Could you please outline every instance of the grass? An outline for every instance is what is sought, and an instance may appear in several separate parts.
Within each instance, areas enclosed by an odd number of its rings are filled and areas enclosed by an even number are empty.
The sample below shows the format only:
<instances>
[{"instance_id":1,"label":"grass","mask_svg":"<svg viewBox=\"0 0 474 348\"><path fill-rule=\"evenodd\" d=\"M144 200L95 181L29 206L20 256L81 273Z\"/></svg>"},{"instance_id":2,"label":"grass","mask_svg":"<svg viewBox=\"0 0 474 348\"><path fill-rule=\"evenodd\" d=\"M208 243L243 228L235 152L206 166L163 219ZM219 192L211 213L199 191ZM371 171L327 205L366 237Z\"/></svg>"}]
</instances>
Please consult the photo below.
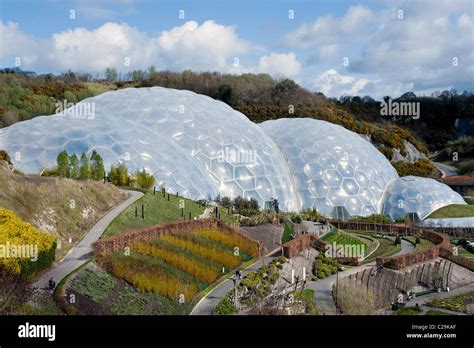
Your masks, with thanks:
<instances>
[{"instance_id":1,"label":"grass","mask_svg":"<svg viewBox=\"0 0 474 348\"><path fill-rule=\"evenodd\" d=\"M295 299L300 299L300 298L305 302L306 308L306 314L311 315L319 315L319 314L316 303L314 299L314 290L312 289L308 289L308 288L301 291L296 291L294 295Z\"/></svg>"},{"instance_id":2,"label":"grass","mask_svg":"<svg viewBox=\"0 0 474 348\"><path fill-rule=\"evenodd\" d=\"M396 312L396 315L403 316L407 316L420 315L420 313L421 311L415 307L403 307Z\"/></svg>"},{"instance_id":3,"label":"grass","mask_svg":"<svg viewBox=\"0 0 474 348\"><path fill-rule=\"evenodd\" d=\"M368 249L367 244L363 242L359 239L354 237L347 233L337 230L335 231L331 232L322 237L323 238L321 239L330 244L336 243L336 245L344 245L357 246L359 245L363 247L365 253Z\"/></svg>"},{"instance_id":4,"label":"grass","mask_svg":"<svg viewBox=\"0 0 474 348\"><path fill-rule=\"evenodd\" d=\"M168 199L168 193L163 197L160 191L154 195L153 190L149 190L137 201L126 209L118 216L111 223L104 232L103 237L109 237L121 233L143 227L150 226L165 222L176 221L183 220L179 206L180 199L184 199L184 217L188 220L190 211L192 220L203 213L205 209L204 207L191 200L183 198L174 194L170 194ZM141 209L142 203L144 206L144 220L141 216ZM138 210L138 216L135 217L136 206Z\"/></svg>"},{"instance_id":5,"label":"grass","mask_svg":"<svg viewBox=\"0 0 474 348\"><path fill-rule=\"evenodd\" d=\"M379 247L366 259L365 259L363 263L369 263L375 261L376 257L386 256L384 257L391 256L401 251L401 244L395 244L392 240L385 238L381 237L377 237L377 236L374 232L366 231L361 232L357 232L362 234L366 234L379 241Z\"/></svg>"},{"instance_id":6,"label":"grass","mask_svg":"<svg viewBox=\"0 0 474 348\"><path fill-rule=\"evenodd\" d=\"M432 307L441 308L459 312L468 313L467 308L467 304L474 302L474 291L472 291L467 293L451 297L440 299L436 299L426 303L425 305Z\"/></svg>"},{"instance_id":7,"label":"grass","mask_svg":"<svg viewBox=\"0 0 474 348\"><path fill-rule=\"evenodd\" d=\"M410 242L415 245L415 247L414 251L416 251L428 248L434 245L433 244L431 241L425 239L419 238L420 242L421 243L415 244L416 238L417 237L411 236L406 236L402 238Z\"/></svg>"},{"instance_id":8,"label":"grass","mask_svg":"<svg viewBox=\"0 0 474 348\"><path fill-rule=\"evenodd\" d=\"M98 181L84 181L54 177L43 177L35 175L12 174L4 161L0 161L0 206L13 211L24 220L31 223L40 230L54 234L58 236L58 248L56 252L56 260L61 259L106 212L127 198L118 188L111 184L104 184Z\"/></svg>"},{"instance_id":9,"label":"grass","mask_svg":"<svg viewBox=\"0 0 474 348\"><path fill-rule=\"evenodd\" d=\"M432 213L428 218L448 218L469 217L474 217L474 205L452 204L441 208Z\"/></svg>"},{"instance_id":10,"label":"grass","mask_svg":"<svg viewBox=\"0 0 474 348\"><path fill-rule=\"evenodd\" d=\"M443 311L437 310L428 310L425 314L425 315L430 316L449 315L455 315L455 314Z\"/></svg>"},{"instance_id":11,"label":"grass","mask_svg":"<svg viewBox=\"0 0 474 348\"><path fill-rule=\"evenodd\" d=\"M102 307L113 314L120 315L181 315L190 313L191 306L185 304L180 304L156 293L139 291L122 280L117 278L100 268L95 266L82 269L70 285L72 289L96 302L98 306ZM96 296L101 293L109 295L107 296L102 295ZM94 283L94 288L90 285Z\"/></svg>"}]
</instances>

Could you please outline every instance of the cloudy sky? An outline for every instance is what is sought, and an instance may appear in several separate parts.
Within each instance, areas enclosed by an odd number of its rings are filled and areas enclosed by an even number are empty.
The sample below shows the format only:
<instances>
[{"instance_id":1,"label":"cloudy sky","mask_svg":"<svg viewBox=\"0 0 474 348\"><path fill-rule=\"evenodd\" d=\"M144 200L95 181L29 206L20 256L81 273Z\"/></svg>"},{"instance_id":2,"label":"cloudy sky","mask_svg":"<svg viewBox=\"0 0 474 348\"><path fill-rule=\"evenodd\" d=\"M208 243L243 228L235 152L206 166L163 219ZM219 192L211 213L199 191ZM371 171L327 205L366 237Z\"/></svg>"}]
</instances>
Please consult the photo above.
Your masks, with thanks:
<instances>
[{"instance_id":1,"label":"cloudy sky","mask_svg":"<svg viewBox=\"0 0 474 348\"><path fill-rule=\"evenodd\" d=\"M171 70L218 71L236 74L265 72L275 77L290 77L310 90L323 92L326 96L357 95L370 95L377 98L387 95L396 96L408 91L414 91L418 94L430 94L433 90L452 89L474 91L474 2L470 0L442 0L338 1L228 0L173 1L131 0L0 0L0 67L11 67L18 63L22 69L40 72L60 73L69 70L102 74L107 67L114 67L122 73L155 65L158 70Z\"/></svg>"}]
</instances>

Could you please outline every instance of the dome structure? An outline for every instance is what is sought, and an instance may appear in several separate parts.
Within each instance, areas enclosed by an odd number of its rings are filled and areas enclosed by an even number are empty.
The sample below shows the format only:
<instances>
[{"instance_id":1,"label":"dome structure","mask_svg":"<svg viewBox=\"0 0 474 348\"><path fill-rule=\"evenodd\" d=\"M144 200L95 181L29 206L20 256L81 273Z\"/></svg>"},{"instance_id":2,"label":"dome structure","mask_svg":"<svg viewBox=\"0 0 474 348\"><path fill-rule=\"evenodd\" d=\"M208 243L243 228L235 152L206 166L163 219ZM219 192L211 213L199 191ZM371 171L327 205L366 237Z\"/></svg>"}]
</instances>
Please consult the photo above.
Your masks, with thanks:
<instances>
[{"instance_id":1,"label":"dome structure","mask_svg":"<svg viewBox=\"0 0 474 348\"><path fill-rule=\"evenodd\" d=\"M268 200L276 198L283 211L298 211L305 208L314 208L325 215L340 218L359 215L364 216L383 212L393 219L414 212L422 219L438 208L453 203L465 203L462 198L447 186L433 180L413 177L400 178L388 160L368 141L359 135L340 126L319 120L298 118L271 120L258 125L226 104L206 96L183 90L153 87L149 88L128 88L105 93L82 101L60 113L49 116L41 116L0 129L0 148L8 152L15 167L26 173L39 173L43 170L55 166L58 153L63 150L80 155L83 151L89 155L95 150L101 155L107 170L114 164L124 163L131 172L144 169L153 174L159 185L163 185L170 192L175 192L194 200L220 195L234 198L239 196L256 198L262 208ZM405 203L400 209L400 200Z\"/></svg>"},{"instance_id":2,"label":"dome structure","mask_svg":"<svg viewBox=\"0 0 474 348\"><path fill-rule=\"evenodd\" d=\"M303 208L315 208L320 212L328 216L339 217L350 215L364 216L379 213L381 209L383 195L389 182L399 176L388 160L369 142L356 133L350 131L338 125L323 121L306 118L296 118L294 119L282 119L266 121L260 124L261 128L274 140L282 152L290 168L298 194L301 198Z\"/></svg>"},{"instance_id":3,"label":"dome structure","mask_svg":"<svg viewBox=\"0 0 474 348\"><path fill-rule=\"evenodd\" d=\"M383 208L383 214L387 215L393 220L400 217L409 217L416 220L423 220L436 210L445 206L453 204L466 204L462 197L448 186L433 179L410 176L406 176L393 181L387 190Z\"/></svg>"},{"instance_id":4,"label":"dome structure","mask_svg":"<svg viewBox=\"0 0 474 348\"><path fill-rule=\"evenodd\" d=\"M159 183L172 192L177 192L191 199L200 199L218 195L233 197L239 196L256 198L262 207L265 201L275 198L279 199L281 210L297 210L298 206L289 178L289 171L275 143L255 124L226 104L206 96L191 92L157 87L147 88L130 88L109 92L84 100L60 114L37 117L0 130L0 147L9 153L16 168L28 173L38 173L55 165L58 153L64 149L79 156L83 151L89 154L95 149L103 158L107 170L111 164L125 163L130 171L145 169L154 174Z\"/></svg>"}]
</instances>

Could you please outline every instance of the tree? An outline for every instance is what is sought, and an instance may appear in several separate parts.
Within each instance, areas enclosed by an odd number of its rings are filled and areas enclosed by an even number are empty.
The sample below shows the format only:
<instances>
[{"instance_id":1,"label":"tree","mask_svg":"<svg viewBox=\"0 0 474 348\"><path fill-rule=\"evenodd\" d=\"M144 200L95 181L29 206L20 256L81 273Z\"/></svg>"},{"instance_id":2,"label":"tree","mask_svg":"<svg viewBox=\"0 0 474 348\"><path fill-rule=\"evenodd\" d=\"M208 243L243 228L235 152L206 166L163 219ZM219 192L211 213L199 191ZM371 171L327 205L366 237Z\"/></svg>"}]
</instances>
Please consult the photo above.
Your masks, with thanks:
<instances>
[{"instance_id":1,"label":"tree","mask_svg":"<svg viewBox=\"0 0 474 348\"><path fill-rule=\"evenodd\" d=\"M105 170L102 157L94 150L91 155L90 162L91 178L95 180L102 180L105 174Z\"/></svg>"},{"instance_id":2,"label":"tree","mask_svg":"<svg viewBox=\"0 0 474 348\"><path fill-rule=\"evenodd\" d=\"M111 164L111 168L109 174L109 178L110 182L117 186L125 186L129 185L130 180L128 175L128 171L127 167L123 164L121 164L117 167Z\"/></svg>"},{"instance_id":3,"label":"tree","mask_svg":"<svg viewBox=\"0 0 474 348\"><path fill-rule=\"evenodd\" d=\"M69 155L70 178L78 179L80 175L79 166L79 162L76 154Z\"/></svg>"},{"instance_id":4,"label":"tree","mask_svg":"<svg viewBox=\"0 0 474 348\"><path fill-rule=\"evenodd\" d=\"M106 68L105 75L106 80L110 82L113 82L117 80L118 74L116 69L114 68Z\"/></svg>"},{"instance_id":5,"label":"tree","mask_svg":"<svg viewBox=\"0 0 474 348\"><path fill-rule=\"evenodd\" d=\"M70 177L69 158L67 151L64 150L58 154L57 159L58 175L62 177Z\"/></svg>"},{"instance_id":6,"label":"tree","mask_svg":"<svg viewBox=\"0 0 474 348\"><path fill-rule=\"evenodd\" d=\"M89 161L86 154L83 152L81 155L80 175L80 179L85 180L90 179L91 177L91 173L89 163Z\"/></svg>"},{"instance_id":7,"label":"tree","mask_svg":"<svg viewBox=\"0 0 474 348\"><path fill-rule=\"evenodd\" d=\"M135 175L137 184L139 187L147 189L151 187L155 183L155 179L153 175L149 174L144 169L141 171L136 171Z\"/></svg>"}]
</instances>

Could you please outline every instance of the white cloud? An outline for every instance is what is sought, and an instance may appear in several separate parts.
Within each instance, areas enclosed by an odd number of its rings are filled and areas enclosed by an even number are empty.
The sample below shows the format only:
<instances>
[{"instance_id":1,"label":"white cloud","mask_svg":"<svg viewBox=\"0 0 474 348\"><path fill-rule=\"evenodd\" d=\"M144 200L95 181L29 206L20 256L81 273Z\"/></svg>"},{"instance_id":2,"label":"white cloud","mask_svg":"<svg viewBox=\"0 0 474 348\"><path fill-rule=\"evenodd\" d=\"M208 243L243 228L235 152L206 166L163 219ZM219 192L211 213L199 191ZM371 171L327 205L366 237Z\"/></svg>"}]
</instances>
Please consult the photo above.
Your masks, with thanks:
<instances>
[{"instance_id":1,"label":"white cloud","mask_svg":"<svg viewBox=\"0 0 474 348\"><path fill-rule=\"evenodd\" d=\"M299 73L301 68L301 64L297 59L295 54L292 52L287 53L273 53L260 57L259 62L259 67L258 69L260 72L267 73L274 76L293 77Z\"/></svg>"},{"instance_id":2,"label":"white cloud","mask_svg":"<svg viewBox=\"0 0 474 348\"><path fill-rule=\"evenodd\" d=\"M196 21L190 21L181 26L175 27L169 31L162 32L158 39L158 43L163 54L169 66L187 69L196 69L196 67L203 69L220 69L232 64L228 59L240 54L245 53L249 48L249 44L238 38L234 27L221 25L211 21L206 21L200 27Z\"/></svg>"},{"instance_id":3,"label":"white cloud","mask_svg":"<svg viewBox=\"0 0 474 348\"><path fill-rule=\"evenodd\" d=\"M318 17L312 24L304 24L294 32L287 34L283 39L284 43L291 47L305 48L312 47L319 44L326 43L333 43L340 37L344 35L357 35L361 30L368 31L367 25L374 17L373 11L362 5L357 5L349 8L345 16L338 18L331 16L324 16Z\"/></svg>"},{"instance_id":4,"label":"white cloud","mask_svg":"<svg viewBox=\"0 0 474 348\"><path fill-rule=\"evenodd\" d=\"M168 31L164 31L156 37L152 37L125 23L106 23L94 30L79 28L72 29L53 34L51 38L43 40L23 34L16 23L0 21L0 40L2 47L0 54L0 59L19 55L26 64L23 68L32 70L60 72L69 69L76 71L103 72L106 67L115 67L121 71L142 69L154 64L160 69L226 70L231 69L234 57L244 53L249 49L250 45L238 37L234 27L221 25L211 21L206 21L200 25L193 21L187 22ZM125 65L130 61L130 66Z\"/></svg>"},{"instance_id":5,"label":"white cloud","mask_svg":"<svg viewBox=\"0 0 474 348\"><path fill-rule=\"evenodd\" d=\"M357 78L353 76L341 74L332 68L318 75L310 84L313 90L324 93L326 96L339 98L337 97L345 95L353 96L357 95L362 96L369 95L378 98L388 95L400 95L413 89L413 85L399 82L394 82L378 80L372 80L365 78Z\"/></svg>"}]
</instances>

